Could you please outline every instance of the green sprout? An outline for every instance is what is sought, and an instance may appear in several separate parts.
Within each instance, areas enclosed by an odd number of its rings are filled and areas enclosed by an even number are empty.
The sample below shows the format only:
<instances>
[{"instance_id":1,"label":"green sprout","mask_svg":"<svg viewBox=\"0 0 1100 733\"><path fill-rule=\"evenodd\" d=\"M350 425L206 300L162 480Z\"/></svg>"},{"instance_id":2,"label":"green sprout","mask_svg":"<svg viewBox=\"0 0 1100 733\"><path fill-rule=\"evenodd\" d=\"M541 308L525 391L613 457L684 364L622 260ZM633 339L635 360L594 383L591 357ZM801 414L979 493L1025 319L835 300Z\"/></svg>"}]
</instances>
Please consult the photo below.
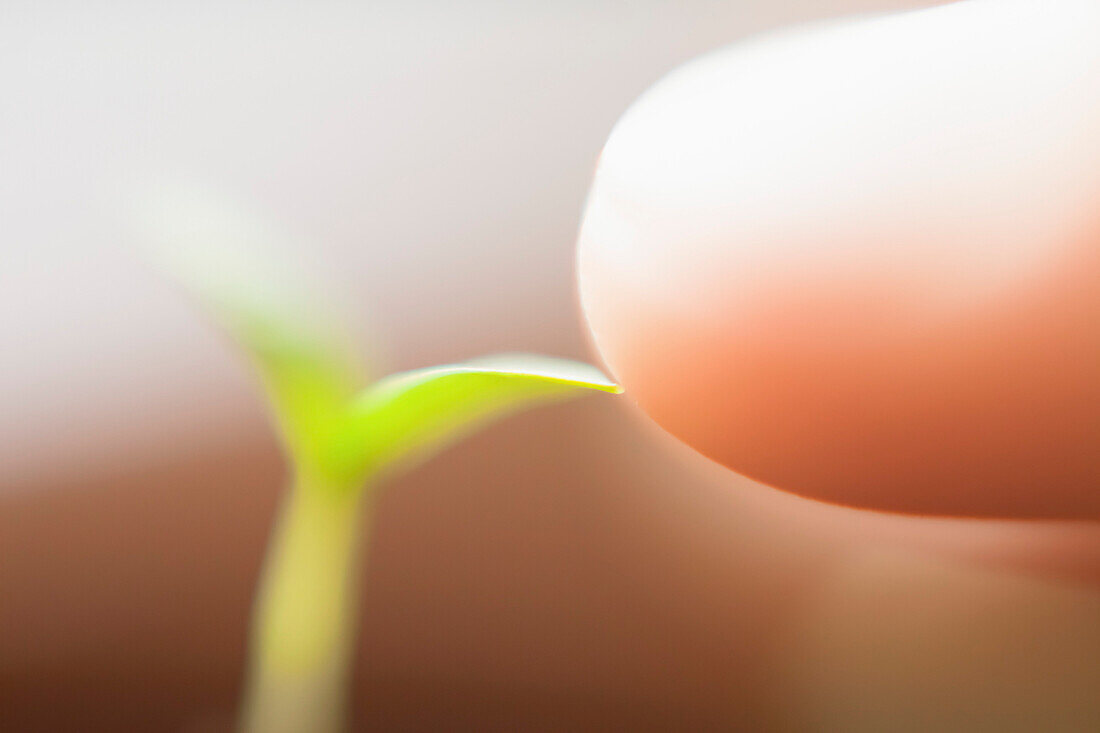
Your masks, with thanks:
<instances>
[{"instance_id":1,"label":"green sprout","mask_svg":"<svg viewBox=\"0 0 1100 733\"><path fill-rule=\"evenodd\" d=\"M365 528L383 476L410 466L484 424L528 407L568 399L590 390L616 394L622 390L591 365L540 356L510 354L401 373L369 383L346 331L303 284L300 270L281 263L257 244L277 237L271 230L205 198L177 192L142 204L143 238L156 244L155 253L247 354L260 379L291 470L291 483L272 534L254 607L247 685L240 726L247 733L333 733L344 728L356 615L358 566Z\"/></svg>"}]
</instances>

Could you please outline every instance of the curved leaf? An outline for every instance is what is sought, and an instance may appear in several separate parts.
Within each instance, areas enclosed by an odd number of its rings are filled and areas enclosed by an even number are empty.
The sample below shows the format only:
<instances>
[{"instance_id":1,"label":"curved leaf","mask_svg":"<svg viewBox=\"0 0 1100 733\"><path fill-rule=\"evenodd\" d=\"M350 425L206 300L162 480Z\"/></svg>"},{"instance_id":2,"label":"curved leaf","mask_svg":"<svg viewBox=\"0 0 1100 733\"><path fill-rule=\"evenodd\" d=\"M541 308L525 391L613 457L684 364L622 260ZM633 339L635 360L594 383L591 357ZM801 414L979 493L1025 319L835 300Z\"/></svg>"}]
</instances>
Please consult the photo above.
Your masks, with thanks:
<instances>
[{"instance_id":1,"label":"curved leaf","mask_svg":"<svg viewBox=\"0 0 1100 733\"><path fill-rule=\"evenodd\" d=\"M420 457L453 441L490 420L513 413L526 406L567 399L591 390L616 394L623 391L595 367L574 361L524 354L505 354L456 364L421 369L390 376L369 387L351 403L330 456L333 467L353 475L374 471L415 455Z\"/></svg>"}]
</instances>

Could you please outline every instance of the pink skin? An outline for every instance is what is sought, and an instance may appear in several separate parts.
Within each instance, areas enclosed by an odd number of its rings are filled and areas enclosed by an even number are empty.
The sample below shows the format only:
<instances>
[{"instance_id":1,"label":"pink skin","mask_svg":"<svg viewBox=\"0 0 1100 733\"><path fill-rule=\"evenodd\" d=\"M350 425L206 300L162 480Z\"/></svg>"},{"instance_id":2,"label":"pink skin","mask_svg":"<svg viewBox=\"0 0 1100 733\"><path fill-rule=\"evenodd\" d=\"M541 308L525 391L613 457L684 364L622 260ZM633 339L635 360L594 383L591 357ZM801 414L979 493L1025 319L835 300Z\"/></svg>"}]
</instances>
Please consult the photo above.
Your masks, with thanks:
<instances>
[{"instance_id":1,"label":"pink skin","mask_svg":"<svg viewBox=\"0 0 1100 733\"><path fill-rule=\"evenodd\" d=\"M580 237L578 258L582 301L597 347L628 393L665 429L709 457L760 482L829 502L902 512L966 516L1100 518L1100 58L1100 5L1090 0L972 0L937 8L810 29L725 49L678 70L648 92L617 125L601 158Z\"/></svg>"}]
</instances>

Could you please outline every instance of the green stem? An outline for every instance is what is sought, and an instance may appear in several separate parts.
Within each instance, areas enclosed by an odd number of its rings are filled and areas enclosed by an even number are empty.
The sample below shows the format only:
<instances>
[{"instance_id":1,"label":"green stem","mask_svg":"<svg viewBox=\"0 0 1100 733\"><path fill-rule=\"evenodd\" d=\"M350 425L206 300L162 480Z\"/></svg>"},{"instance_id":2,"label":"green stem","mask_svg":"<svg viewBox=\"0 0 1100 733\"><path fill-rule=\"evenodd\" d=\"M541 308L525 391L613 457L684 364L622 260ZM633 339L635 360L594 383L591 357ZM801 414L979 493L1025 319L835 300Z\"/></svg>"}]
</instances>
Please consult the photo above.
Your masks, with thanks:
<instances>
[{"instance_id":1,"label":"green stem","mask_svg":"<svg viewBox=\"0 0 1100 733\"><path fill-rule=\"evenodd\" d=\"M343 486L301 475L284 498L280 516L273 533L254 610L249 671L241 728L244 733L338 733L344 729L356 615L356 578L359 565L360 530L364 523L359 486Z\"/></svg>"}]
</instances>

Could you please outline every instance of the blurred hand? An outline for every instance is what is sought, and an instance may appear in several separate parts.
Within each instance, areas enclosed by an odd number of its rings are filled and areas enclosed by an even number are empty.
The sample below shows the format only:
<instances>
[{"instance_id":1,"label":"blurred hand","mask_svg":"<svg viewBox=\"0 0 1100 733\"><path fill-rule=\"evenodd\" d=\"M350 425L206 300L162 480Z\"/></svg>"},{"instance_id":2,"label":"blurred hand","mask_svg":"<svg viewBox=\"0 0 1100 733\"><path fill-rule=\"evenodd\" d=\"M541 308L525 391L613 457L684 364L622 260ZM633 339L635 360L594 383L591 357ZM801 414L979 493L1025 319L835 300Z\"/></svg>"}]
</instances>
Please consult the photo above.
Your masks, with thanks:
<instances>
[{"instance_id":1,"label":"blurred hand","mask_svg":"<svg viewBox=\"0 0 1100 733\"><path fill-rule=\"evenodd\" d=\"M579 241L581 296L598 348L627 391L664 428L711 458L763 483L831 502L907 512L972 516L1100 518L1100 114L1100 5L1090 0L972 0L919 11L818 26L728 47L677 70L643 96L618 123L602 154Z\"/></svg>"}]
</instances>

